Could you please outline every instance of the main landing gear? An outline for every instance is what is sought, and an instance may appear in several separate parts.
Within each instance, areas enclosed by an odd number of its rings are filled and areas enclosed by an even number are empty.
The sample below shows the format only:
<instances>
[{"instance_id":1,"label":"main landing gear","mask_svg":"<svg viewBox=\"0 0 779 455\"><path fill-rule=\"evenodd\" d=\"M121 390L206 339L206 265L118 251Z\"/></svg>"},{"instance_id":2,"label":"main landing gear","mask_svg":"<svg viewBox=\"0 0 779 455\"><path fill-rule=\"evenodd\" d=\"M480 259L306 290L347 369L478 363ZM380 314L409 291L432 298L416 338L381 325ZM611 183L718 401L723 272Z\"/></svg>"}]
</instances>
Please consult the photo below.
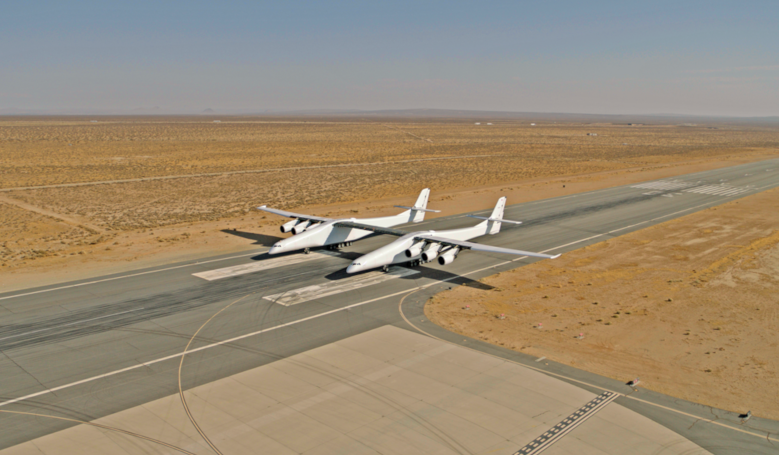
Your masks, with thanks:
<instances>
[{"instance_id":1,"label":"main landing gear","mask_svg":"<svg viewBox=\"0 0 779 455\"><path fill-rule=\"evenodd\" d=\"M327 247L328 250L338 250L345 247L350 246L354 243L352 242L343 242L345 243L341 243L329 245Z\"/></svg>"}]
</instances>

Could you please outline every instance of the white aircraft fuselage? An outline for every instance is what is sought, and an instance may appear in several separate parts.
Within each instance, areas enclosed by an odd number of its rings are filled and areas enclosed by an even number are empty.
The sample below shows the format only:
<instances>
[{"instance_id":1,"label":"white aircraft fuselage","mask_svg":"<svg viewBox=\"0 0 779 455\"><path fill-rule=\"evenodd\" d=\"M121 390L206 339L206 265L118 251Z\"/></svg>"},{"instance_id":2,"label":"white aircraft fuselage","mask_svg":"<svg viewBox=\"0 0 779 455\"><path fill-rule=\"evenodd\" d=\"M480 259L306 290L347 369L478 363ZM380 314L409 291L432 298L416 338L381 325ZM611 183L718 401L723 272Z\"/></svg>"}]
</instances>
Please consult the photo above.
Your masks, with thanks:
<instances>
[{"instance_id":1,"label":"white aircraft fuselage","mask_svg":"<svg viewBox=\"0 0 779 455\"><path fill-rule=\"evenodd\" d=\"M272 255L296 250L344 243L354 241L374 233L363 229L333 225L340 221L350 221L377 227L390 227L406 223L421 221L425 213L413 210L407 210L397 215L386 217L363 219L348 219L332 220L321 223L289 238L281 240L272 246L268 253Z\"/></svg>"},{"instance_id":2,"label":"white aircraft fuselage","mask_svg":"<svg viewBox=\"0 0 779 455\"><path fill-rule=\"evenodd\" d=\"M444 237L449 239L465 241L483 235L497 233L499 228L499 222L485 221L473 227L458 229L438 231L420 231L407 234L399 238L395 241L357 259L347 268L347 273L355 273L397 263L404 263L419 260L426 262L431 261L440 255L443 257L448 258L445 263L451 262L459 251L455 248L446 249L439 243L420 240L427 236Z\"/></svg>"}]
</instances>

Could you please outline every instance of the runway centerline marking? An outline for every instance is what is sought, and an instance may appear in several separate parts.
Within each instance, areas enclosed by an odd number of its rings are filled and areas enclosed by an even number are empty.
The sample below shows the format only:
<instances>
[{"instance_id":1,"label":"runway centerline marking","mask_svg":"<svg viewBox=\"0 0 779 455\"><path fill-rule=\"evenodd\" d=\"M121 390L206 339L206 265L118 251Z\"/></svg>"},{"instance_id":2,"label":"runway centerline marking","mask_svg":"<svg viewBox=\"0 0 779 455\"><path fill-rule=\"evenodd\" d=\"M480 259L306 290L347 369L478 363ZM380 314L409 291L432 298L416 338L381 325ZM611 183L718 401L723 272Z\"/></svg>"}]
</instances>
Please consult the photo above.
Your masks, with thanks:
<instances>
[{"instance_id":1,"label":"runway centerline marking","mask_svg":"<svg viewBox=\"0 0 779 455\"><path fill-rule=\"evenodd\" d=\"M211 281L247 274L269 269L302 263L314 260L323 259L330 257L338 257L337 254L327 251L318 251L307 255L303 254L284 256L268 259L247 264L242 264L234 266L207 271L193 273L192 275L206 280Z\"/></svg>"},{"instance_id":2,"label":"runway centerline marking","mask_svg":"<svg viewBox=\"0 0 779 455\"><path fill-rule=\"evenodd\" d=\"M271 327L193 349L186 352L182 352L117 370L48 389L24 396L0 402L0 407L34 398L43 395L119 374L148 366L165 361L178 358L183 355L209 349L238 341L283 328L291 326L375 302L437 285L470 275L528 258L524 256L515 259L486 267L459 275L401 291L327 311L286 323ZM599 234L541 251L544 253L552 251L640 225L709 205L719 205L719 201L713 201L685 209L621 228L613 230L603 234Z\"/></svg>"},{"instance_id":3,"label":"runway centerline marking","mask_svg":"<svg viewBox=\"0 0 779 455\"><path fill-rule=\"evenodd\" d=\"M219 342L203 346L186 352L182 352L139 364L48 389L24 396L0 402L1 407L97 380L141 368L168 360L177 358L185 354L213 348L272 331L312 320L389 298L409 293L443 283L451 281L463 276L467 276L523 259L528 257L521 257L513 260L493 265L442 280L416 287L324 312L294 321L243 335ZM542 252L548 252L617 232L647 223L706 206L720 205L719 201L715 200L628 226L613 230L603 234L599 234L548 249ZM756 192L776 185L766 185L753 190ZM213 262L230 259L229 257L200 263ZM763 437L743 430L735 429L751 435ZM157 271L147 271L135 275L141 275L149 273L153 273ZM194 264L172 267L172 269L190 266ZM686 413L668 408L670 410L678 413L687 415ZM124 277L117 277L101 281L108 281ZM252 254L248 254L235 257L244 257ZM46 292L50 290L33 292ZM78 285L65 286L73 287ZM646 402L657 406L654 403Z\"/></svg>"},{"instance_id":4,"label":"runway centerline marking","mask_svg":"<svg viewBox=\"0 0 779 455\"><path fill-rule=\"evenodd\" d=\"M110 317L136 311L142 310L145 308L138 308L134 309L112 314L93 318L74 322L54 327L45 328L41 329L14 335L8 336L0 339L0 341L12 338L28 335L44 331L57 329L59 328L66 327L96 320Z\"/></svg>"},{"instance_id":5,"label":"runway centerline marking","mask_svg":"<svg viewBox=\"0 0 779 455\"><path fill-rule=\"evenodd\" d=\"M276 294L264 296L264 299L286 306L294 305L316 299L330 296L374 285L393 279L418 274L421 272L402 267L394 266L387 272L375 271L366 273L336 281L315 285L305 287Z\"/></svg>"}]
</instances>

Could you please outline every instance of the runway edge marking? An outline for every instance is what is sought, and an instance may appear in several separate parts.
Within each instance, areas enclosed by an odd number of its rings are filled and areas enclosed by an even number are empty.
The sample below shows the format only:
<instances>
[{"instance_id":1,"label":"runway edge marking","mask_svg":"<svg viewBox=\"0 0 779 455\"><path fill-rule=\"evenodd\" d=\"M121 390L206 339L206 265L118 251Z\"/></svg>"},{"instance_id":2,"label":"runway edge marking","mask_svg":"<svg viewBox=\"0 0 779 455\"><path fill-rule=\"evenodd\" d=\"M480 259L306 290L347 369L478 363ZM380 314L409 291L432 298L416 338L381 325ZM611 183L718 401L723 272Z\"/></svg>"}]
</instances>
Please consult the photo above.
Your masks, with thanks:
<instances>
[{"instance_id":1,"label":"runway edge marking","mask_svg":"<svg viewBox=\"0 0 779 455\"><path fill-rule=\"evenodd\" d=\"M227 257L204 261L200 261L161 269L151 270L125 275L69 285L46 289L30 292L1 297L0 300L4 300L60 290L111 281L138 276L183 268L198 265L244 257L262 254L266 253L268 250L263 251L256 251L251 253Z\"/></svg>"},{"instance_id":2,"label":"runway edge marking","mask_svg":"<svg viewBox=\"0 0 779 455\"><path fill-rule=\"evenodd\" d=\"M198 265L261 254L265 254L268 250L233 256L205 261L199 261L192 263L160 269L136 273L103 279L46 289L8 296L0 297L0 301L4 300L32 295L59 290L77 287L104 282L127 278L182 268ZM775 185L766 185L761 187L750 189L755 193L762 191L765 188L777 186ZM617 189L622 187L615 187L592 191L592 193ZM680 212L676 212L669 215L662 216L648 221L650 222L667 216L673 215ZM560 198L554 198L534 203L540 203L548 201L552 201ZM425 224L435 220L429 220L419 224ZM475 213L486 213L486 211L472 212ZM635 225L619 229L620 230L635 226ZM464 215L458 218L466 217ZM568 197L576 197L577 195ZM708 205L708 203L700 205ZM691 209L687 209L682 211L686 211ZM618 231L616 230L609 233Z\"/></svg>"},{"instance_id":3,"label":"runway edge marking","mask_svg":"<svg viewBox=\"0 0 779 455\"><path fill-rule=\"evenodd\" d=\"M453 280L459 277L453 277L402 291L335 309L294 321L236 337L226 340L197 348L186 353L191 353L231 343L236 341L325 316L389 298L409 293ZM55 387L17 398L0 402L1 407L97 380L183 356L183 352L122 369ZM701 417L634 397L626 396L627 398L693 418L706 421L713 424L759 438L779 442L779 439L773 438L768 435L758 434L711 420L702 419ZM720 205L719 200L710 202L621 228L551 248L543 252L548 252L643 224L709 205ZM510 261L486 267L460 275L466 276L527 258L521 257ZM545 373L582 383L585 382L552 373L546 372ZM525 367L539 371L543 370L520 364ZM756 189L758 191L773 185L767 185ZM604 390L602 386L587 385Z\"/></svg>"},{"instance_id":4,"label":"runway edge marking","mask_svg":"<svg viewBox=\"0 0 779 455\"><path fill-rule=\"evenodd\" d=\"M385 299L401 295L440 284L440 283L452 281L462 276L467 276L514 262L528 258L524 256L515 259L442 280L383 296L335 309L283 324L207 345L188 351L188 353L196 352L220 346L251 337L325 316ZM39 396L130 371L182 356L185 352L181 352L164 357L122 369L55 387L17 398L0 402L0 407L34 398ZM718 204L717 200L703 204L621 228L613 230L603 234L599 234L541 251L544 253L559 249L643 224L708 205Z\"/></svg>"}]
</instances>

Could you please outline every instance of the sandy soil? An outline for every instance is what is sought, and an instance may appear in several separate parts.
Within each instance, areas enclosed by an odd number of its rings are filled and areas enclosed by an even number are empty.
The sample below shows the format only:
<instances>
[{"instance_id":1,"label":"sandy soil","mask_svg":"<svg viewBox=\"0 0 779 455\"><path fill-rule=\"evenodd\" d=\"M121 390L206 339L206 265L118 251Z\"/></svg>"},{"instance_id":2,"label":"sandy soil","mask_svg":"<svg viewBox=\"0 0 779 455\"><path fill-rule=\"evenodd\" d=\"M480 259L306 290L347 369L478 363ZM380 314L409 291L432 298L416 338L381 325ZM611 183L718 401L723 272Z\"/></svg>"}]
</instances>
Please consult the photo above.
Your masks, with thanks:
<instances>
[{"instance_id":1,"label":"sandy soil","mask_svg":"<svg viewBox=\"0 0 779 455\"><path fill-rule=\"evenodd\" d=\"M511 204L779 156L779 127L717 124L688 127L679 125L541 124L534 126L518 121L495 121L495 125L480 127L469 121L425 121L378 120L354 122L301 119L224 118L220 124L201 117L100 118L95 124L87 118L0 118L0 292L222 253L241 251L258 244L267 245L277 239L279 219L254 211L259 204L317 214L375 216L394 212L392 204L409 204L422 187L430 187L443 215L491 207L497 195L508 195Z\"/></svg>"},{"instance_id":2,"label":"sandy soil","mask_svg":"<svg viewBox=\"0 0 779 455\"><path fill-rule=\"evenodd\" d=\"M427 303L426 313L433 322L465 335L625 381L641 377L641 386L673 396L738 412L749 410L761 417L779 419L779 271L779 190L771 190L565 254L554 261L544 261L481 280L495 289L487 291L463 286L440 294Z\"/></svg>"},{"instance_id":3,"label":"sandy soil","mask_svg":"<svg viewBox=\"0 0 779 455\"><path fill-rule=\"evenodd\" d=\"M56 212L21 210L29 205L0 195L0 238L5 239L0 245L13 252L15 261L0 262L0 292L4 292L121 272L182 261L194 260L219 254L238 253L261 246L270 246L278 239L290 235L280 233L278 228L286 219L254 210L247 211L241 215L203 222L182 223L152 228L120 231L103 230L99 226L79 224L84 219L57 215ZM532 201L734 165L774 157L769 155L748 155L714 160L696 160L692 162L643 166L639 168L562 177L531 179L514 183L437 192L434 187L429 205L442 213L429 213L426 219L491 208L498 197L507 196L510 204ZM366 202L294 207L296 211L330 217L375 217L396 213L395 205L408 205L415 195L389 198ZM43 239L45 247L35 247L41 243L35 239Z\"/></svg>"}]
</instances>

